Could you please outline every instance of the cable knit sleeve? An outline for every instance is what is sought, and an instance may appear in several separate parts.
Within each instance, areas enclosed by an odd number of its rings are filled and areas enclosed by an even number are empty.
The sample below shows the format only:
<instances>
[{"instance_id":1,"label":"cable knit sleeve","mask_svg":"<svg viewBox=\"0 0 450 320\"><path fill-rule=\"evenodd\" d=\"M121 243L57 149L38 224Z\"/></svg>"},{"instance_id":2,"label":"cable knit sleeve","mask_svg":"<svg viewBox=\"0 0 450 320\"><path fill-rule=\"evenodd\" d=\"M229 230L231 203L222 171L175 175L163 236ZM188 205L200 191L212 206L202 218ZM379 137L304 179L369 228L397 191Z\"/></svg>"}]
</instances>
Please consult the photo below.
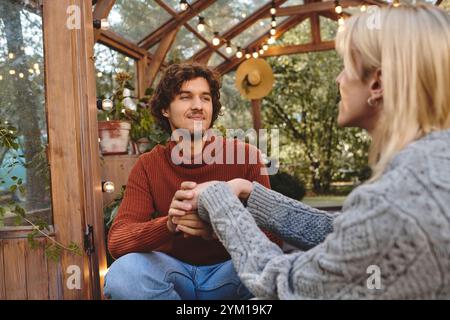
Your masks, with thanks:
<instances>
[{"instance_id":1,"label":"cable knit sleeve","mask_svg":"<svg viewBox=\"0 0 450 320\"><path fill-rule=\"evenodd\" d=\"M332 223L337 214L330 213L313 208L301 202L294 200L275 191L271 190L256 182L253 182L253 190L247 202L247 208L252 215L259 226L276 234L286 241L299 248L306 250L322 242L329 233L333 231Z\"/></svg>"},{"instance_id":2,"label":"cable knit sleeve","mask_svg":"<svg viewBox=\"0 0 450 320\"><path fill-rule=\"evenodd\" d=\"M226 183L218 183L205 190L199 197L199 213L201 217L210 220L217 235L231 256L236 270L246 286L256 297L263 298L297 299L382 298L406 298L411 291L426 290L427 286L433 286L432 279L412 278L411 274L417 274L417 270L427 268L427 274L440 271L436 268L435 260L428 254L426 236L414 220L398 213L394 206L381 195L371 191L370 187L361 187L351 195L343 213L334 220L334 231L328 234L324 241L308 251L285 254L274 244L267 239L258 228L254 218L234 195ZM373 280L368 272L373 270L381 270L379 282L380 286ZM279 205L289 212L299 209L285 201ZM404 278L408 270L410 279Z\"/></svg>"}]
</instances>

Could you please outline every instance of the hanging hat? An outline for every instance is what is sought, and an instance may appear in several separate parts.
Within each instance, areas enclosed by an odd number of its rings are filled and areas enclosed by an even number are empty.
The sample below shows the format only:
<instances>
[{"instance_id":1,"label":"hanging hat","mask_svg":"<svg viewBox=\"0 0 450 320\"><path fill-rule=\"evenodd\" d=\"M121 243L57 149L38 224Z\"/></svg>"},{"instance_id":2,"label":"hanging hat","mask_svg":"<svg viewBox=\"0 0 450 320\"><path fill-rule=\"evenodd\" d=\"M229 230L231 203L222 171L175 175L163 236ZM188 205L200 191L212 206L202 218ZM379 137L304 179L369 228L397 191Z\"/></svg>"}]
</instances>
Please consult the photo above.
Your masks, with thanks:
<instances>
[{"instance_id":1,"label":"hanging hat","mask_svg":"<svg viewBox=\"0 0 450 320\"><path fill-rule=\"evenodd\" d=\"M259 99L269 94L273 86L274 78L270 65L263 59L258 59L252 58L243 62L239 67L236 73L236 86L243 97L249 100L255 99Z\"/></svg>"}]
</instances>

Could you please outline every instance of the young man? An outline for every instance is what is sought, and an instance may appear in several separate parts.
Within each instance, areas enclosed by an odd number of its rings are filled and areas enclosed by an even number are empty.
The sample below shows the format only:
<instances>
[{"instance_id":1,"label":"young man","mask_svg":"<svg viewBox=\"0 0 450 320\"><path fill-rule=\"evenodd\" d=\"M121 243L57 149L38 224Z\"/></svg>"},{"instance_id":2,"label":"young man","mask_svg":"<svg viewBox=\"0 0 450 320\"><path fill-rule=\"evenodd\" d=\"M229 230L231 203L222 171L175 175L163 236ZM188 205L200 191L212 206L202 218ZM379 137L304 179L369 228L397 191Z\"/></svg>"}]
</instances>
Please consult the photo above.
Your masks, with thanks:
<instances>
[{"instance_id":1,"label":"young man","mask_svg":"<svg viewBox=\"0 0 450 320\"><path fill-rule=\"evenodd\" d=\"M184 208L188 213L180 217L175 207L179 207L179 200L174 197L182 182L188 180L200 183L212 180L227 181L236 178L243 178L269 187L269 176L260 174L263 164L259 161L255 164L229 164L213 163L207 164L196 150L204 151L208 142L201 138L193 141L186 139L180 142L171 141L165 146L157 146L152 151L141 156L132 170L128 180L126 191L117 216L109 232L108 247L111 255L117 259L111 266L105 278L104 294L109 299L249 299L251 295L241 282L237 275L227 252L214 235L211 228L199 218L197 212ZM166 71L158 86L151 102L152 113L161 126L171 133L178 129L183 129L194 137L194 127L200 127L202 133L210 128L218 117L221 107L220 101L219 82L211 71L202 65L171 65ZM192 154L192 161L174 162L174 154L180 154L173 149L188 144L188 149L182 156ZM233 145L245 145L246 154L255 147L233 141ZM223 150L218 150L215 155L220 155ZM222 148L229 144L223 142Z\"/></svg>"}]
</instances>

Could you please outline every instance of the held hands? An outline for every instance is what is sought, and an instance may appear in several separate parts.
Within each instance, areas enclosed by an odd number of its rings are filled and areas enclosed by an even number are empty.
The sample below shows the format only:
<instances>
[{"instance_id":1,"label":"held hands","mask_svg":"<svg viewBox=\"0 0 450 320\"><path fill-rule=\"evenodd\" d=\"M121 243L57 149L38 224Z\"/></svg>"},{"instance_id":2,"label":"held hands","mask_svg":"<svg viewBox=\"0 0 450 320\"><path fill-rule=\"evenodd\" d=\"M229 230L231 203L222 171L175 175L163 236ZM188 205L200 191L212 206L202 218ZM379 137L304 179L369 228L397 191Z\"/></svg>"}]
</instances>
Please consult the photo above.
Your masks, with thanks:
<instances>
[{"instance_id":1,"label":"held hands","mask_svg":"<svg viewBox=\"0 0 450 320\"><path fill-rule=\"evenodd\" d=\"M181 189L176 192L172 200L168 214L167 227L171 233L183 232L184 237L195 236L199 236L206 240L217 239L210 225L200 219L197 213L197 202L199 194L210 185L216 183L216 180L198 185L194 182L183 182L181 185Z\"/></svg>"},{"instance_id":2,"label":"held hands","mask_svg":"<svg viewBox=\"0 0 450 320\"><path fill-rule=\"evenodd\" d=\"M186 181L181 184L181 189L176 192L171 203L168 215L167 228L173 233L181 231L183 232L185 236L200 236L205 239L217 238L208 224L201 220L197 213L197 208L198 198L203 191L210 186L215 184L219 181L211 181L200 184L194 182ZM253 189L253 184L247 180L238 178L228 181L227 183L233 193L242 200L246 200L249 196Z\"/></svg>"}]
</instances>

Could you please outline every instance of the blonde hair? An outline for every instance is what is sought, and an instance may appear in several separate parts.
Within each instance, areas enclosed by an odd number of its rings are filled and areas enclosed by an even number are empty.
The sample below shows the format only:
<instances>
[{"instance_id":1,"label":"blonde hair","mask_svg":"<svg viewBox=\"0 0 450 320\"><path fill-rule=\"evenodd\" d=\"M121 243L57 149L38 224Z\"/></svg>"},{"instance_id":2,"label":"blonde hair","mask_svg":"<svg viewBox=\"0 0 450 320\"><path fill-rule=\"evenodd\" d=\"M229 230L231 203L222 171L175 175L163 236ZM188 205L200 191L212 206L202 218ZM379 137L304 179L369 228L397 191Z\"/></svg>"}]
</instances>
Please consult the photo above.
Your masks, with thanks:
<instances>
[{"instance_id":1,"label":"blonde hair","mask_svg":"<svg viewBox=\"0 0 450 320\"><path fill-rule=\"evenodd\" d=\"M336 49L342 55L350 76L365 81L366 76L377 69L381 69L383 88L383 98L380 115L372 135L372 142L369 154L369 163L374 171L370 182L379 178L396 153L413 141L431 132L450 128L450 16L442 10L432 5L402 5L397 8L388 6L350 17L336 36ZM354 54L358 54L362 62L362 73L358 71Z\"/></svg>"}]
</instances>

